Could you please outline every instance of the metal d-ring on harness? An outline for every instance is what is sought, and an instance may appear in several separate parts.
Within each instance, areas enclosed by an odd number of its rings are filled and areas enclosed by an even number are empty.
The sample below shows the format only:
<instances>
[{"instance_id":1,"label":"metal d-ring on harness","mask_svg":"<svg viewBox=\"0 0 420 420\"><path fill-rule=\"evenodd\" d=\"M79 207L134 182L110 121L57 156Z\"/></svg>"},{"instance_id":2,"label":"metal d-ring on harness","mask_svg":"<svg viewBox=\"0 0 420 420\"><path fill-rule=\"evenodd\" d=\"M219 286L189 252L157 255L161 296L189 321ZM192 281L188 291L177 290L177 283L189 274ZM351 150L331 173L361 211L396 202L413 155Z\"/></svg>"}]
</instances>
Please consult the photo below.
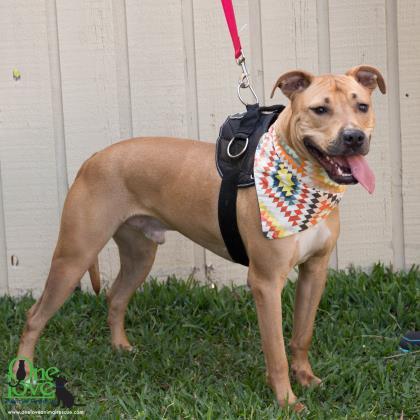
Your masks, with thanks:
<instances>
[{"instance_id":1,"label":"metal d-ring on harness","mask_svg":"<svg viewBox=\"0 0 420 420\"><path fill-rule=\"evenodd\" d=\"M247 149L249 143L249 139L248 136L245 140L245 144L241 151L235 154L232 154L231 152L231 148L233 144L238 138L236 137L232 137L227 147L227 152L228 156L232 159L236 159L243 155Z\"/></svg>"}]
</instances>

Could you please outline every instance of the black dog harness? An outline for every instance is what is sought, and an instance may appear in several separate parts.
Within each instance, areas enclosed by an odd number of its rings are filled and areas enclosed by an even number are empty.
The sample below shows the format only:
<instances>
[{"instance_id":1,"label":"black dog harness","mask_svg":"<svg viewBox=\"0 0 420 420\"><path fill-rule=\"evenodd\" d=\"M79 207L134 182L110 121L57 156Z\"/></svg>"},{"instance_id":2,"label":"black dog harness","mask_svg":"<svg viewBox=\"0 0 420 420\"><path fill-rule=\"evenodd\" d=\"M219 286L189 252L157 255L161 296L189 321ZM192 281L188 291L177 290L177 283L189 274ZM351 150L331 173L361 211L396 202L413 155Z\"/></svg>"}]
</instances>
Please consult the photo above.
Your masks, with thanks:
<instances>
[{"instance_id":1,"label":"black dog harness","mask_svg":"<svg viewBox=\"0 0 420 420\"><path fill-rule=\"evenodd\" d=\"M220 128L220 132L216 144L216 165L219 173L222 178L218 204L218 213L219 225L224 242L231 257L234 262L247 266L249 265L249 259L238 228L236 211L237 193L238 188L249 187L255 185L254 174L254 160L255 152L261 137L269 128L284 108L283 104L266 107L260 107L258 103L246 106L246 112L229 116Z\"/></svg>"}]
</instances>

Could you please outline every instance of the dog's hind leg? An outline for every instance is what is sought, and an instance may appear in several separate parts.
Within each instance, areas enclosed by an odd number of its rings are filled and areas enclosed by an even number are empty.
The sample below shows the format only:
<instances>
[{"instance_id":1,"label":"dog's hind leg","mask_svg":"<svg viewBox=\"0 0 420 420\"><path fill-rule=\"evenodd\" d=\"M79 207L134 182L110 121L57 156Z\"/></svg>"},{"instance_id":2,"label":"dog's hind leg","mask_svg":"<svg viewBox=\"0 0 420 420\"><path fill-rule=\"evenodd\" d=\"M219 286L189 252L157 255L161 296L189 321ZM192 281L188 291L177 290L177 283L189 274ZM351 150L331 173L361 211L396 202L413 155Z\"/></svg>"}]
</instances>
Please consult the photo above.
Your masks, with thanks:
<instances>
[{"instance_id":1,"label":"dog's hind leg","mask_svg":"<svg viewBox=\"0 0 420 420\"><path fill-rule=\"evenodd\" d=\"M124 319L127 306L131 297L137 288L144 282L152 267L154 261L157 248L157 244L148 238L141 232L123 223L114 236L114 239L118 245L121 264L120 270L118 275L107 295L109 308L108 323L110 327L113 347L131 350L132 348L126 336L124 325Z\"/></svg>"},{"instance_id":2,"label":"dog's hind leg","mask_svg":"<svg viewBox=\"0 0 420 420\"><path fill-rule=\"evenodd\" d=\"M117 229L122 217L118 210L110 209L110 202L106 191L88 187L90 186L80 178L75 181L65 201L58 240L43 293L39 299L28 312L27 319L20 341L18 356L23 356L32 360L36 343L43 329L48 321L62 305L74 289L83 275L95 260L99 252Z\"/></svg>"}]
</instances>

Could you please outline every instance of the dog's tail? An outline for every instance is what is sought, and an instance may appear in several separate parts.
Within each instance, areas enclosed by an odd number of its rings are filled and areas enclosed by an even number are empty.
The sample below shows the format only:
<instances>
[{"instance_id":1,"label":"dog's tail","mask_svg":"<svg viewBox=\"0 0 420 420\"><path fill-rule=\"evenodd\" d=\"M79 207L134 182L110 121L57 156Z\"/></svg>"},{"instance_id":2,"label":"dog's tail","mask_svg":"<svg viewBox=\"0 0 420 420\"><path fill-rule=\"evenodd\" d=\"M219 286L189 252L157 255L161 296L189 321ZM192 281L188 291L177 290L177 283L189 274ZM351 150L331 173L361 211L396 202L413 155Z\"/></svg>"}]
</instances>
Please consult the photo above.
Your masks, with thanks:
<instances>
[{"instance_id":1,"label":"dog's tail","mask_svg":"<svg viewBox=\"0 0 420 420\"><path fill-rule=\"evenodd\" d=\"M99 266L98 257L96 257L95 262L90 266L88 270L92 286L93 289L97 296L100 292L100 279Z\"/></svg>"}]
</instances>

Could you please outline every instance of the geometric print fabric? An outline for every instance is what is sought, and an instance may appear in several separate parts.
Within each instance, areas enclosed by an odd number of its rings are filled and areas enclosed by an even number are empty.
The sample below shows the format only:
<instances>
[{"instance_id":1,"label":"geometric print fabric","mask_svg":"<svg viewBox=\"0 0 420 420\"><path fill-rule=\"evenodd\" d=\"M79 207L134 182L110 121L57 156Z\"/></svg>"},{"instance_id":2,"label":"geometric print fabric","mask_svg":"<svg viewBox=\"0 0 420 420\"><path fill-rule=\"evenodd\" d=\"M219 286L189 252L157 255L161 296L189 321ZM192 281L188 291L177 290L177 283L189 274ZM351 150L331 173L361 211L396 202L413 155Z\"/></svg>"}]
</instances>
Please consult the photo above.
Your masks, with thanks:
<instances>
[{"instance_id":1,"label":"geometric print fabric","mask_svg":"<svg viewBox=\"0 0 420 420\"><path fill-rule=\"evenodd\" d=\"M329 178L325 170L319 165L307 160L303 160L283 141L276 137L273 124L267 133L263 135L256 150L254 164L254 175L259 205L262 230L263 234L269 239L277 239L292 235L312 227L327 217L340 201L346 188L342 185L336 183Z\"/></svg>"}]
</instances>

